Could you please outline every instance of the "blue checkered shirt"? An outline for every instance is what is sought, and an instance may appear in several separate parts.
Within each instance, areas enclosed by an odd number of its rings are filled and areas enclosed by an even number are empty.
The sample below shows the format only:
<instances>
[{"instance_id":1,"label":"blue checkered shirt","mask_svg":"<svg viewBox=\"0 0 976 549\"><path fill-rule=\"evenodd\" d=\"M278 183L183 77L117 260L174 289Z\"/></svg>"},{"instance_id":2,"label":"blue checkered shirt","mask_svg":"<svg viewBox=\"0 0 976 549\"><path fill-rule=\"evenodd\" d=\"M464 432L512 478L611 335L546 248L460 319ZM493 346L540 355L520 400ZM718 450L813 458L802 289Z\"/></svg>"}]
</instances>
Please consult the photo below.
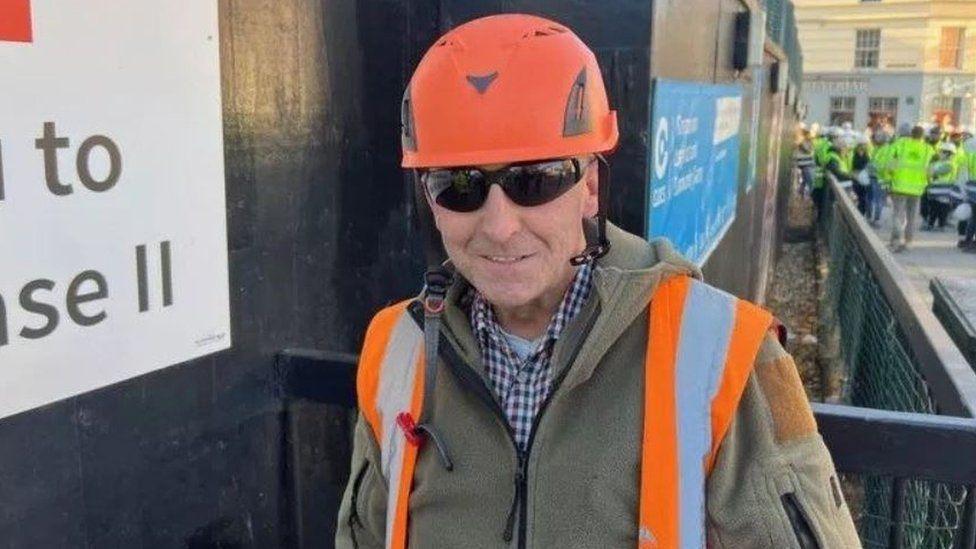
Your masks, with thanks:
<instances>
[{"instance_id":1,"label":"blue checkered shirt","mask_svg":"<svg viewBox=\"0 0 976 549\"><path fill-rule=\"evenodd\" d=\"M542 404L548 396L552 385L551 355L554 344L566 326L580 311L591 290L592 265L586 264L579 268L556 313L551 320L544 335L524 362L512 351L497 321L491 305L476 291L470 310L470 321L475 335L480 344L482 359L494 394L514 432L515 440L521 451L526 447L534 420Z\"/></svg>"}]
</instances>

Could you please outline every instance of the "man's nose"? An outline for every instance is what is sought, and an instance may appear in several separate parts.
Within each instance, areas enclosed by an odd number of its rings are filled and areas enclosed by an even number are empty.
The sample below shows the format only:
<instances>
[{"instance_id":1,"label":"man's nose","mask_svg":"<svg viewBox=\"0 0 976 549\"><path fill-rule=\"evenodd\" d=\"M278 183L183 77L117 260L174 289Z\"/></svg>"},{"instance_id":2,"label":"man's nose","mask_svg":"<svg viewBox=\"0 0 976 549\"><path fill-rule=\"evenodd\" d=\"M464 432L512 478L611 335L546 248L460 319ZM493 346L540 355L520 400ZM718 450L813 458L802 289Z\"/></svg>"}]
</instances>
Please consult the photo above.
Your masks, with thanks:
<instances>
[{"instance_id":1,"label":"man's nose","mask_svg":"<svg viewBox=\"0 0 976 549\"><path fill-rule=\"evenodd\" d=\"M492 185L487 198L481 209L481 222L479 226L482 233L491 240L497 242L506 242L519 231L521 224L519 217L518 206L509 199L499 185Z\"/></svg>"}]
</instances>

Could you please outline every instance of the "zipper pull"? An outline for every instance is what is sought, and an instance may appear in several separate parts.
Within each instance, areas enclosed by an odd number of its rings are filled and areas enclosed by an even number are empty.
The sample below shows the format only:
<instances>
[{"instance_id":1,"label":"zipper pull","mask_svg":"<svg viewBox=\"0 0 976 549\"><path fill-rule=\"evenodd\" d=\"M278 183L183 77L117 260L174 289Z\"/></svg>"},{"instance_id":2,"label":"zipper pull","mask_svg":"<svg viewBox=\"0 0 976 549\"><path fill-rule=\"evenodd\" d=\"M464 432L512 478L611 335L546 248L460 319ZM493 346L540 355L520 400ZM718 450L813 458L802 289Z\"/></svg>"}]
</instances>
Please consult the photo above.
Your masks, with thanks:
<instances>
[{"instance_id":1,"label":"zipper pull","mask_svg":"<svg viewBox=\"0 0 976 549\"><path fill-rule=\"evenodd\" d=\"M523 478L521 461L520 457L515 477L514 496L506 522L506 526L503 535L503 539L506 543L511 542L513 537L516 513L518 509L520 502L521 486Z\"/></svg>"},{"instance_id":2,"label":"zipper pull","mask_svg":"<svg viewBox=\"0 0 976 549\"><path fill-rule=\"evenodd\" d=\"M518 460L515 477L513 501L506 521L506 527L503 533L503 540L507 543L512 541L514 531L516 512L520 504L521 488L525 478L524 467L525 461L520 451L518 456Z\"/></svg>"}]
</instances>

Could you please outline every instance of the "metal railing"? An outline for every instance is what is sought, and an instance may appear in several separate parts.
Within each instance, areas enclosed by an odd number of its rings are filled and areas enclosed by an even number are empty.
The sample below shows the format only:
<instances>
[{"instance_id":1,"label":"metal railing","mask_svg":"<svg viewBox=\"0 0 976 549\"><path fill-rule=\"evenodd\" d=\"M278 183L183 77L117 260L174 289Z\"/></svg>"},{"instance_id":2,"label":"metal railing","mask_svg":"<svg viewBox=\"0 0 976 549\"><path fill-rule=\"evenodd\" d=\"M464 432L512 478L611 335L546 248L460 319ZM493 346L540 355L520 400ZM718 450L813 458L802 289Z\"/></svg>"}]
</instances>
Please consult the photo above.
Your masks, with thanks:
<instances>
[{"instance_id":1,"label":"metal railing","mask_svg":"<svg viewBox=\"0 0 976 549\"><path fill-rule=\"evenodd\" d=\"M831 178L825 214L820 227L829 254L825 296L821 305L821 331L825 352L825 376L838 382L842 402L857 408L816 408L821 415L821 429L841 472L850 473L847 479L848 498L856 501L858 529L865 547L973 548L976 476L970 470L974 455L953 444L959 428L976 429L976 375L883 244L856 209L849 195ZM927 469L918 465L922 452L941 466ZM866 458L874 453L885 455L884 460ZM902 441L912 441L915 446L903 446ZM847 429L860 435L851 439ZM868 425L862 432L855 428Z\"/></svg>"}]
</instances>

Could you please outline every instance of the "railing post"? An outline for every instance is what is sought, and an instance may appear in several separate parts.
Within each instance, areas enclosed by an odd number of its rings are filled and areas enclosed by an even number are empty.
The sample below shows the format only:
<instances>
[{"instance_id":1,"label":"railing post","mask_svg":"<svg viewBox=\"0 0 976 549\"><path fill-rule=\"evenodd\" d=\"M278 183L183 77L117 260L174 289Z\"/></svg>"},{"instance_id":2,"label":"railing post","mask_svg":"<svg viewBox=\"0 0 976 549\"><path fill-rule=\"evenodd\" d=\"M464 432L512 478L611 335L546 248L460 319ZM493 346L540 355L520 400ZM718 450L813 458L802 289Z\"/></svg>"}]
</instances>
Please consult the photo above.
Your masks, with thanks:
<instances>
[{"instance_id":1,"label":"railing post","mask_svg":"<svg viewBox=\"0 0 976 549\"><path fill-rule=\"evenodd\" d=\"M976 549L976 485L972 484L966 487L967 493L965 501L965 505L962 517L962 531L958 538L957 549Z\"/></svg>"},{"instance_id":2,"label":"railing post","mask_svg":"<svg viewBox=\"0 0 976 549\"><path fill-rule=\"evenodd\" d=\"M889 531L889 549L902 549L904 542L904 532L903 523L905 511L905 506L906 494L905 489L906 479L902 477L897 477L893 480L892 489L890 521L891 523Z\"/></svg>"}]
</instances>

